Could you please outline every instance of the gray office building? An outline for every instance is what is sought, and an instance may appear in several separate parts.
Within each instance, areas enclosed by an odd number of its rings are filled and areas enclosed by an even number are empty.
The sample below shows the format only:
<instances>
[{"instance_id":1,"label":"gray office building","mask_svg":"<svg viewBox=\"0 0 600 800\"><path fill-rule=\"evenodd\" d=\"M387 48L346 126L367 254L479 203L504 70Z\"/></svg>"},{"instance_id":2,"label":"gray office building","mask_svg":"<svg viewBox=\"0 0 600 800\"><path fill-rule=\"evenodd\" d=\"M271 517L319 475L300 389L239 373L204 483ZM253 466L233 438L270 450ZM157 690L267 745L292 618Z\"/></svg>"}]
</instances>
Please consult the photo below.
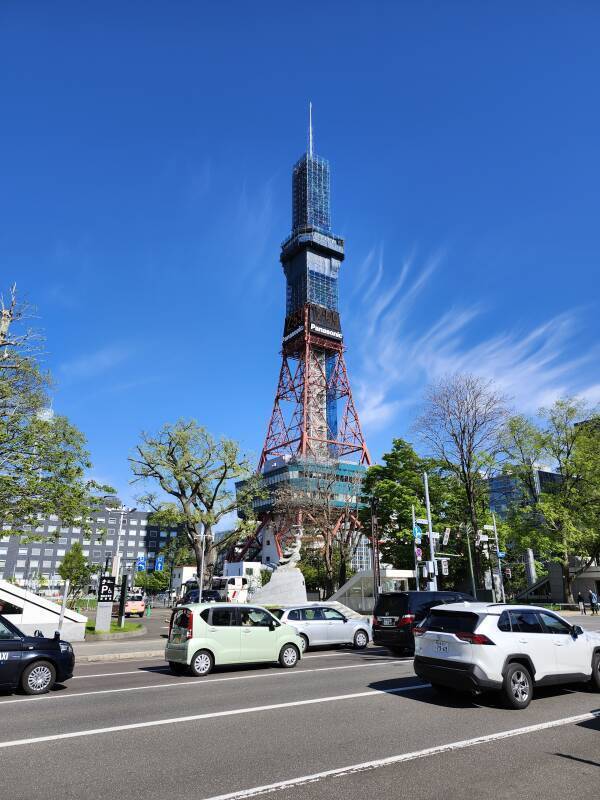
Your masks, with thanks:
<instances>
[{"instance_id":1,"label":"gray office building","mask_svg":"<svg viewBox=\"0 0 600 800\"><path fill-rule=\"evenodd\" d=\"M122 510L122 503L118 497L106 497L98 511L91 517L90 530L85 534L80 526L64 526L56 515L39 518L37 526L25 526L23 537L13 534L11 524L2 524L0 532L0 578L14 578L21 585L26 586L37 583L42 578L50 587L58 585L61 581L57 571L66 553L75 542L79 542L88 561L95 565L112 564L113 557L120 551L122 568L126 571L134 572L138 558L144 557L147 570L153 571L156 557L168 541L177 536L177 531L172 529L161 529L149 521L149 513L141 510ZM31 536L36 536L37 541L27 541Z\"/></svg>"}]
</instances>

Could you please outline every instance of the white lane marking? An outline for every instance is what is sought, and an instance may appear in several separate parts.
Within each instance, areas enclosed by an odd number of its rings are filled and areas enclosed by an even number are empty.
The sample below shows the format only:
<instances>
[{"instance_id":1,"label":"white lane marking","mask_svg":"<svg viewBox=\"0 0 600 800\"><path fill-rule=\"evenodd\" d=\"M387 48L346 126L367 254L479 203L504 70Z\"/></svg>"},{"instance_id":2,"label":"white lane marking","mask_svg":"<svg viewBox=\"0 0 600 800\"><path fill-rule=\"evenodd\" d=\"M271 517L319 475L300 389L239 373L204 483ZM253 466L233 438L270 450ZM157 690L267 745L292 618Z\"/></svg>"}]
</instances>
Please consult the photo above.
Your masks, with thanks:
<instances>
[{"instance_id":1,"label":"white lane marking","mask_svg":"<svg viewBox=\"0 0 600 800\"><path fill-rule=\"evenodd\" d=\"M327 770L300 777L210 797L204 800L243 800L265 794L317 782L330 777L340 777L440 754L451 751L468 748L495 741L586 721L600 717L600 711L593 711L583 714L519 728L507 730L470 739L457 741L424 749L375 760L355 764L340 768Z\"/></svg>"},{"instance_id":2,"label":"white lane marking","mask_svg":"<svg viewBox=\"0 0 600 800\"><path fill-rule=\"evenodd\" d=\"M162 672L169 673L169 668L158 667L149 667L144 670L137 669L132 670L93 674L76 675L70 680L80 680L90 678L94 678L107 677L130 674L134 675L144 675L150 671L155 673ZM333 657L344 655L355 655L351 652L345 653L332 653L309 655L303 656L302 661L317 658L317 659ZM389 663L403 662L411 659L390 659Z\"/></svg>"},{"instance_id":3,"label":"white lane marking","mask_svg":"<svg viewBox=\"0 0 600 800\"><path fill-rule=\"evenodd\" d=\"M157 668L147 668L143 670L115 671L115 672L92 674L74 676L69 680L79 680L91 678L98 678L127 675L139 675L144 676L148 674L162 674L160 673L169 674L169 668L155 667Z\"/></svg>"},{"instance_id":4,"label":"white lane marking","mask_svg":"<svg viewBox=\"0 0 600 800\"><path fill-rule=\"evenodd\" d=\"M26 703L63 700L87 696L111 694L149 690L175 688L192 685L201 686L215 682L223 682L272 678L279 677L291 677L295 675L327 671L332 671L362 668L368 668L376 666L389 665L389 661L369 663L306 669L300 669L293 671L270 672L258 675L254 674L201 680L197 678L191 680L112 689L94 690L66 694L62 693L55 693L42 696L7 700L0 702L0 706L5 704Z\"/></svg>"},{"instance_id":5,"label":"white lane marking","mask_svg":"<svg viewBox=\"0 0 600 800\"><path fill-rule=\"evenodd\" d=\"M129 724L55 734L25 739L11 740L0 742L0 749L82 737L168 725L180 724L202 720L290 708L364 698L382 697L386 694L400 694L425 688L430 688L429 684L414 684L409 686L383 690L373 690L343 695L329 696L289 702L241 708L180 717L154 720Z\"/></svg>"}]
</instances>

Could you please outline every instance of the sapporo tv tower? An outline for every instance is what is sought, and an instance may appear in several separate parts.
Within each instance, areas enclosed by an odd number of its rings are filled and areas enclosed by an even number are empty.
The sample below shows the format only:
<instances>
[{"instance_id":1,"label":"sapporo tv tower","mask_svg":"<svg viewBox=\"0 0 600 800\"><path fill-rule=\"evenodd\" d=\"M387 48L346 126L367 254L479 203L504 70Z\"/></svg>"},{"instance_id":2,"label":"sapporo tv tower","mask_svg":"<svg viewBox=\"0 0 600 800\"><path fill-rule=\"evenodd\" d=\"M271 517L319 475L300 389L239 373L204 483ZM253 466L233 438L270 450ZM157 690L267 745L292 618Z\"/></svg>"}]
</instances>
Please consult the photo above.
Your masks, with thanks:
<instances>
[{"instance_id":1,"label":"sapporo tv tower","mask_svg":"<svg viewBox=\"0 0 600 800\"><path fill-rule=\"evenodd\" d=\"M272 504L272 493L281 485L297 485L310 490L311 481L330 476L334 501L343 506L348 492L356 492L357 481L371 462L353 399L345 363L343 338L338 307L338 275L344 256L344 240L332 232L330 212L330 170L328 161L313 153L312 106L309 111L309 138L307 151L294 166L292 178L292 232L282 245L280 258L286 279L286 313L282 343L282 361L273 408L259 464L271 497L254 505L261 524L252 540L236 553L237 559L257 557L259 547L263 561L276 562L281 555L281 545L289 531L289 520L277 519Z\"/></svg>"}]
</instances>

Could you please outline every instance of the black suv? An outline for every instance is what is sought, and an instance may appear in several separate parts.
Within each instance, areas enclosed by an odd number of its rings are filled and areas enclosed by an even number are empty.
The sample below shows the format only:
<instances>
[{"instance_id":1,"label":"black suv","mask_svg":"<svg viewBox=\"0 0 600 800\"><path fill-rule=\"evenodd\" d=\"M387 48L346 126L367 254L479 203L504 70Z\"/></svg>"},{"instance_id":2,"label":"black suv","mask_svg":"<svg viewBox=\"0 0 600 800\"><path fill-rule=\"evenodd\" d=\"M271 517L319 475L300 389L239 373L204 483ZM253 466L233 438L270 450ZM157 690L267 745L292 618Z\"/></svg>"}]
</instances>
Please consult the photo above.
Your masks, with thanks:
<instances>
[{"instance_id":1,"label":"black suv","mask_svg":"<svg viewBox=\"0 0 600 800\"><path fill-rule=\"evenodd\" d=\"M20 688L26 693L32 695L42 694L50 690L56 681L62 682L72 677L75 659L73 649L70 643L60 640L58 632L53 639L40 636L27 636L5 618L0 615L0 691Z\"/></svg>"},{"instance_id":2,"label":"black suv","mask_svg":"<svg viewBox=\"0 0 600 800\"><path fill-rule=\"evenodd\" d=\"M414 642L413 627L426 617L430 609L435 606L447 603L473 601L473 597L464 593L453 591L405 591L399 592L382 593L378 598L374 611L372 630L372 637L375 644L385 646L397 655L414 652Z\"/></svg>"}]
</instances>

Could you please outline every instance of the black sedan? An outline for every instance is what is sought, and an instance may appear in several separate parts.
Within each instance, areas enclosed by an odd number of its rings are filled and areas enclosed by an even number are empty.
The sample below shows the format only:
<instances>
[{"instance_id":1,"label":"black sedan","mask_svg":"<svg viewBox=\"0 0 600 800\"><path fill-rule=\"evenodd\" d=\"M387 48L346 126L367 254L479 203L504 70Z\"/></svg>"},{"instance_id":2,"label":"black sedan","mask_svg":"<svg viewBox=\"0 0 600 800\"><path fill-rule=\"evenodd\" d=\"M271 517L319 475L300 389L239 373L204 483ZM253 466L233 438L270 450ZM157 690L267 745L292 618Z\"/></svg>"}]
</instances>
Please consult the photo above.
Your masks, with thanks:
<instances>
[{"instance_id":1,"label":"black sedan","mask_svg":"<svg viewBox=\"0 0 600 800\"><path fill-rule=\"evenodd\" d=\"M61 640L58 633L52 639L41 636L27 636L4 617L0 616L0 690L22 689L26 694L37 695L48 692L56 682L63 682L72 677L75 659L73 649L69 642Z\"/></svg>"}]
</instances>

